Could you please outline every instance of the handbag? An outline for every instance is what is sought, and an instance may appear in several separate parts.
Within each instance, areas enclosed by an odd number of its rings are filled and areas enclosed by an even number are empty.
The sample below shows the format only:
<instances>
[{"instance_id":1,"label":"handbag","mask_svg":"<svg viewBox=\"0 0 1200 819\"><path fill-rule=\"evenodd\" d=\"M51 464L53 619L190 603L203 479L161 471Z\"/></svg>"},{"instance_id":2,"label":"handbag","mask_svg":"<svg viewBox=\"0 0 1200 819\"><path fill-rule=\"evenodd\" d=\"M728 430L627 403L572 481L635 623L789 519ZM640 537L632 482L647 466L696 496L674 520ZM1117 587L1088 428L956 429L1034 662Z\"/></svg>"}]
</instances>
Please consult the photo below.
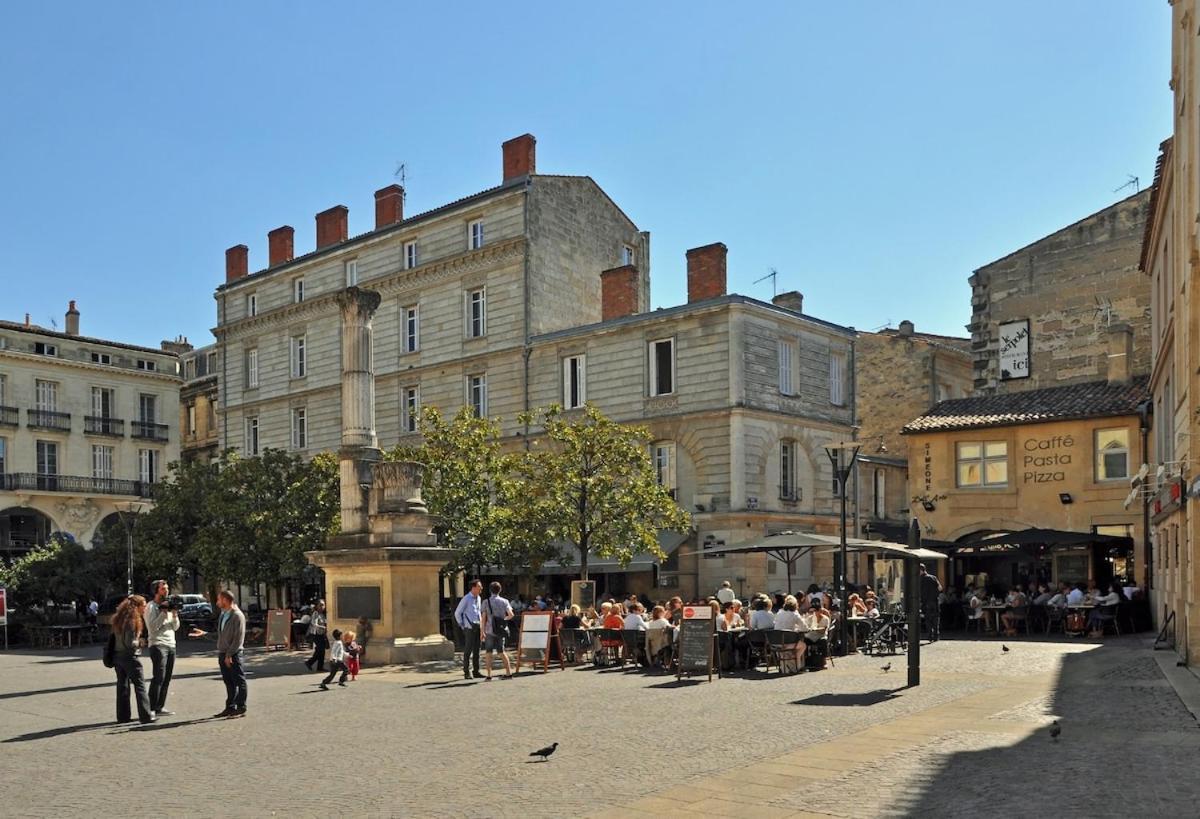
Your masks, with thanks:
<instances>
[{"instance_id":1,"label":"handbag","mask_svg":"<svg viewBox=\"0 0 1200 819\"><path fill-rule=\"evenodd\" d=\"M104 666L111 669L115 667L115 633L110 633L102 655L102 661Z\"/></svg>"},{"instance_id":2,"label":"handbag","mask_svg":"<svg viewBox=\"0 0 1200 819\"><path fill-rule=\"evenodd\" d=\"M488 603L492 635L506 641L509 635L508 630L508 621L503 618L503 616L497 617L492 604L493 598L489 598Z\"/></svg>"}]
</instances>

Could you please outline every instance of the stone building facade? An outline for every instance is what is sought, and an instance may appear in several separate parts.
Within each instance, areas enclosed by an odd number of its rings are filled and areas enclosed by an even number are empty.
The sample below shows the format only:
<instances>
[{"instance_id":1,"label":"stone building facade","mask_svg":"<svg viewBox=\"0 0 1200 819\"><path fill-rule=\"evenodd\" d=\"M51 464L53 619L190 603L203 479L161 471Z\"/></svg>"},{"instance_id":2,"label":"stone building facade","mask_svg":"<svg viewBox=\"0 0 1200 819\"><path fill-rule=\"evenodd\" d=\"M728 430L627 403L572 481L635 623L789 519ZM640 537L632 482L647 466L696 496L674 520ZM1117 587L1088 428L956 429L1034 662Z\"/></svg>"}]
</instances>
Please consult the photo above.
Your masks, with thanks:
<instances>
[{"instance_id":1,"label":"stone building facade","mask_svg":"<svg viewBox=\"0 0 1200 819\"><path fill-rule=\"evenodd\" d=\"M531 136L505 142L501 185L414 217L402 218L402 194L394 187L377 192L376 228L360 237L346 237L344 207L317 214L317 250L294 259L291 228L271 231L269 266L250 275L245 245L227 251L226 282L218 290L219 443L251 454L273 446L308 454L339 447L341 418L339 294L351 283L381 294L373 335L376 429L381 447L414 442L420 408L431 404L450 414L466 405L499 421L510 442L523 432L517 413L559 402L571 408L589 400L616 420L648 424L657 442L652 453L680 503L696 516L697 533L660 568L617 580L634 592L656 582L689 594L740 576L747 590L783 584L782 567L697 557L705 545L736 542L782 528L832 528L832 475L821 443L849 438L854 411L853 332L794 310L726 294L726 250L720 243L692 249L687 256L689 304L649 311L649 239L589 177L537 174ZM830 580L833 570L818 563L804 577Z\"/></svg>"},{"instance_id":2,"label":"stone building facade","mask_svg":"<svg viewBox=\"0 0 1200 819\"><path fill-rule=\"evenodd\" d=\"M182 340L163 343L163 349L146 348L80 335L80 313L71 301L62 332L24 323L0 321L0 554L10 558L42 543L53 532L65 532L88 547L98 526L126 503L146 500L153 484L165 476L168 464L179 457L179 398L178 351L187 346Z\"/></svg>"},{"instance_id":3,"label":"stone building facade","mask_svg":"<svg viewBox=\"0 0 1200 819\"><path fill-rule=\"evenodd\" d=\"M1107 350L1106 329L1116 323L1131 326L1136 340L1131 372L1135 375L1149 375L1151 365L1148 345L1141 343L1149 336L1149 294L1138 265L1142 235L1148 215L1149 190L1127 198L976 270L969 280L972 290L972 318L970 326L977 393L1008 393L1104 379Z\"/></svg>"},{"instance_id":4,"label":"stone building facade","mask_svg":"<svg viewBox=\"0 0 1200 819\"><path fill-rule=\"evenodd\" d=\"M180 370L182 381L180 392L180 459L185 462L198 461L204 463L210 462L216 458L219 452L219 440L217 414L219 395L218 375L219 361L216 345L208 345L180 354Z\"/></svg>"},{"instance_id":5,"label":"stone building facade","mask_svg":"<svg viewBox=\"0 0 1200 819\"><path fill-rule=\"evenodd\" d=\"M941 401L966 397L973 392L973 371L969 339L917 332L912 321L901 321L897 327L874 332L858 332L855 348L856 402L860 438L864 442L854 486L855 495L859 500L858 528L861 533L904 542L907 536L910 503L908 438L900 433L903 425Z\"/></svg>"}]
</instances>

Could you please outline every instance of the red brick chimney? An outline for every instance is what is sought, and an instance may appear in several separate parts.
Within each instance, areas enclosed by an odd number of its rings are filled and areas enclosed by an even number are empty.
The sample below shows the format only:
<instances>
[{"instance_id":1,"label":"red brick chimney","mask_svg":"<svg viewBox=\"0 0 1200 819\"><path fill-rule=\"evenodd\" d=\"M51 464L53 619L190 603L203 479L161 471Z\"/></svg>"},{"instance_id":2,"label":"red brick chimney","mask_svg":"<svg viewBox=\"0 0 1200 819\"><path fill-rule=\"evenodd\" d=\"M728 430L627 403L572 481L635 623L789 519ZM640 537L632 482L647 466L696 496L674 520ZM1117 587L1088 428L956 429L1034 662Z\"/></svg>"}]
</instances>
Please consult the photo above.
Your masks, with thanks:
<instances>
[{"instance_id":1,"label":"red brick chimney","mask_svg":"<svg viewBox=\"0 0 1200 819\"><path fill-rule=\"evenodd\" d=\"M527 133L504 142L502 146L503 160L503 182L519 177L536 173L535 151L536 141L534 136Z\"/></svg>"},{"instance_id":2,"label":"red brick chimney","mask_svg":"<svg viewBox=\"0 0 1200 819\"><path fill-rule=\"evenodd\" d=\"M294 227L285 225L268 232L269 256L269 266L273 266L290 261L294 258Z\"/></svg>"},{"instance_id":3,"label":"red brick chimney","mask_svg":"<svg viewBox=\"0 0 1200 819\"><path fill-rule=\"evenodd\" d=\"M705 246L686 250L688 283L688 302L691 303L726 295L726 265L727 247L719 242Z\"/></svg>"},{"instance_id":4,"label":"red brick chimney","mask_svg":"<svg viewBox=\"0 0 1200 819\"><path fill-rule=\"evenodd\" d=\"M76 307L76 300L70 300L68 310L65 315L65 323L64 327L66 335L79 336L79 326L80 314Z\"/></svg>"},{"instance_id":5,"label":"red brick chimney","mask_svg":"<svg viewBox=\"0 0 1200 819\"><path fill-rule=\"evenodd\" d=\"M606 270L601 273L602 301L602 321L638 313L639 291L639 278L637 269L630 264Z\"/></svg>"},{"instance_id":6,"label":"red brick chimney","mask_svg":"<svg viewBox=\"0 0 1200 819\"><path fill-rule=\"evenodd\" d=\"M248 248L245 244L232 247L226 250L226 279L228 283L244 277L248 274Z\"/></svg>"},{"instance_id":7,"label":"red brick chimney","mask_svg":"<svg viewBox=\"0 0 1200 819\"><path fill-rule=\"evenodd\" d=\"M393 184L375 192L375 225L376 229L401 222L403 218L403 205L404 191L401 185Z\"/></svg>"},{"instance_id":8,"label":"red brick chimney","mask_svg":"<svg viewBox=\"0 0 1200 819\"><path fill-rule=\"evenodd\" d=\"M316 214L316 250L345 241L348 237L348 208L342 205L338 205Z\"/></svg>"}]
</instances>

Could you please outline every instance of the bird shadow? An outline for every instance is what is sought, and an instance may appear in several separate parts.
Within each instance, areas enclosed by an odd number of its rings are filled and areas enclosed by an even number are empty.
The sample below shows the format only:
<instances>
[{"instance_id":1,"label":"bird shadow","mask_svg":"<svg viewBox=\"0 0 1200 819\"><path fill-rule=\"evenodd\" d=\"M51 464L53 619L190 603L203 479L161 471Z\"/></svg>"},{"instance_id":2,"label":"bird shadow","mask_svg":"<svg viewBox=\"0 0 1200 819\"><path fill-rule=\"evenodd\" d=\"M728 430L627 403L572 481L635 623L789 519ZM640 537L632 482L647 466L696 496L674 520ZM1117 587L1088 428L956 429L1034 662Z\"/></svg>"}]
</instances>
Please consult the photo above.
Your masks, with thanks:
<instances>
[{"instance_id":1,"label":"bird shadow","mask_svg":"<svg viewBox=\"0 0 1200 819\"><path fill-rule=\"evenodd\" d=\"M524 764L541 764L547 761L547 759L537 759L533 760L526 760Z\"/></svg>"}]
</instances>

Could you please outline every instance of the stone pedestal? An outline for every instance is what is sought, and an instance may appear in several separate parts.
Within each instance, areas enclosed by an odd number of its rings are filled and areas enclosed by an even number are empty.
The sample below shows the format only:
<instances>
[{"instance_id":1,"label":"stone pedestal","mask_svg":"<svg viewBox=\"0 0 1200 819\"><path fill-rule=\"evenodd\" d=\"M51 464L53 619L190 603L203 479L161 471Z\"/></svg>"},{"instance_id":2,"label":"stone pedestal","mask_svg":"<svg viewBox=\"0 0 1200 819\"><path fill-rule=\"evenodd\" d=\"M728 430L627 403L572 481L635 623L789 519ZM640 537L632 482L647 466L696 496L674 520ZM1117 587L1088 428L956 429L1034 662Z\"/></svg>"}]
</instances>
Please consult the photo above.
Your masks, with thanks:
<instances>
[{"instance_id":1,"label":"stone pedestal","mask_svg":"<svg viewBox=\"0 0 1200 819\"><path fill-rule=\"evenodd\" d=\"M454 658L454 644L440 634L439 573L450 557L450 550L431 546L381 546L308 552L308 560L325 571L329 629L354 629L358 618L357 613L339 611L339 596L349 598L357 593L338 590L349 589L377 588L380 605L379 620L372 619L373 632L367 651L367 666L397 663L413 663Z\"/></svg>"}]
</instances>

